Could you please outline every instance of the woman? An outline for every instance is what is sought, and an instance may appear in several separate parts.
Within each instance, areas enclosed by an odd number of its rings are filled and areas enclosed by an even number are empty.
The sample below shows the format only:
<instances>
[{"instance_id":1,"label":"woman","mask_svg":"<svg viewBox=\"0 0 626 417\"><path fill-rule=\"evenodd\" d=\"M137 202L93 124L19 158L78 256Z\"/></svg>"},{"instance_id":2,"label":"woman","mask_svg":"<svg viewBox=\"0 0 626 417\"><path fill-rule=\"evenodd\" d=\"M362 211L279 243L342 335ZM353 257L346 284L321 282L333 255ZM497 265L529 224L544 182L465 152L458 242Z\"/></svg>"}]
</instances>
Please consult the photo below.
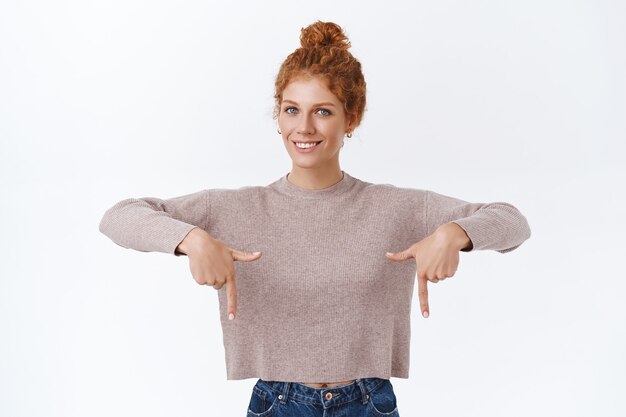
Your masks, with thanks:
<instances>
[{"instance_id":1,"label":"woman","mask_svg":"<svg viewBox=\"0 0 626 417\"><path fill-rule=\"evenodd\" d=\"M399 416L398 405L389 377L408 378L411 304L416 270L421 313L428 318L427 281L434 282L453 276L459 263L459 251L490 249L505 253L516 248L531 235L527 221L515 207L507 203L471 203L434 192L365 182L340 169L339 157L346 135L349 139L361 120L365 107L365 83L359 62L348 51L350 44L339 25L319 21L302 30L301 47L288 56L280 68L275 84L276 116L283 142L292 161L291 172L267 186L249 186L236 189L210 189L171 199L144 198L122 200L105 213L99 229L121 246L143 251L157 251L188 256L192 277L200 284L212 285L218 292L228 379L257 378L249 404L247 416L322 416L326 409L335 408L338 416Z\"/></svg>"}]
</instances>

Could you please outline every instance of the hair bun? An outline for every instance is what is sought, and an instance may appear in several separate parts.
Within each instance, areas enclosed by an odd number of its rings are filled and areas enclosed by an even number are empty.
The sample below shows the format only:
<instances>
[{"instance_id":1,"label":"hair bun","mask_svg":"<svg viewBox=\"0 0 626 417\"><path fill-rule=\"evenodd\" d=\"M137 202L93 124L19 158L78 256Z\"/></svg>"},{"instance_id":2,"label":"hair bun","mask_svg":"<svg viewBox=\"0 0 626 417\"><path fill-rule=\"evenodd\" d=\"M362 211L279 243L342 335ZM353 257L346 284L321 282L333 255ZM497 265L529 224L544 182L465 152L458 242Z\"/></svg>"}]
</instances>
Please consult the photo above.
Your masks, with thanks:
<instances>
[{"instance_id":1,"label":"hair bun","mask_svg":"<svg viewBox=\"0 0 626 417\"><path fill-rule=\"evenodd\" d=\"M326 22L318 21L305 28L302 28L300 38L302 48L331 47L338 47L344 50L348 50L351 46L350 42L339 25L331 22Z\"/></svg>"}]
</instances>

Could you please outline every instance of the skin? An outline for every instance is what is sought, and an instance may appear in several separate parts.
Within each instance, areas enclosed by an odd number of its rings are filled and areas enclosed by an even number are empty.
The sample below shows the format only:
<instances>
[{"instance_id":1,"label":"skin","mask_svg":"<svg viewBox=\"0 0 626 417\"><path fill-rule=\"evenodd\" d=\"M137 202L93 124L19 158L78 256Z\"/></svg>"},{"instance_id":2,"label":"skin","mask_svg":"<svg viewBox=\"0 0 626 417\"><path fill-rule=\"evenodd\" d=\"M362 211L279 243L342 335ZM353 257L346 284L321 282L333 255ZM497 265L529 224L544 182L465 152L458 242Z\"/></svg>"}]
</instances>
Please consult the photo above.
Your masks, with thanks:
<instances>
[{"instance_id":1,"label":"skin","mask_svg":"<svg viewBox=\"0 0 626 417\"><path fill-rule=\"evenodd\" d=\"M346 116L342 102L329 90L324 80L317 77L300 77L291 81L283 92L278 121L283 143L292 161L292 167L287 179L296 186L311 190L327 188L342 180L339 156L345 135L353 130L352 121ZM463 229L453 222L442 225L429 236L400 252L380 254L393 262L404 262L412 258L416 266L420 308L424 318L429 317L428 291L427 282L436 283L454 275L458 267L460 250L470 250L473 244ZM193 228L177 247L177 253L188 255L191 274L199 285L210 285L217 290L226 284L229 318L233 320L236 314L237 294L234 261L253 262L260 258L261 252L251 253L229 247L200 228ZM298 153L293 142L320 142L312 153ZM303 383L316 388L332 387L350 384L351 381Z\"/></svg>"}]
</instances>

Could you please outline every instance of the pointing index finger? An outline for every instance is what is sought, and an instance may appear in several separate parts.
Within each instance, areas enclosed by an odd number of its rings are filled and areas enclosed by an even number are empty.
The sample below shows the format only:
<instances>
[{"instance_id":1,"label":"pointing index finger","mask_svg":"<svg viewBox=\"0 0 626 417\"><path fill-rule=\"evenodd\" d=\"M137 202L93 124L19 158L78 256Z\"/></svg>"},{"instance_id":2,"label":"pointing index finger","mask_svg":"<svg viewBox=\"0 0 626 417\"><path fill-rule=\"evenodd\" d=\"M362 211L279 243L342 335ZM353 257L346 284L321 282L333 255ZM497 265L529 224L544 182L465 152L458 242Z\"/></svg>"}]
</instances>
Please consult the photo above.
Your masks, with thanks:
<instances>
[{"instance_id":1,"label":"pointing index finger","mask_svg":"<svg viewBox=\"0 0 626 417\"><path fill-rule=\"evenodd\" d=\"M418 275L417 282L418 280L418 294L420 305L421 311L424 318L428 318L429 316L428 292L427 285L428 281L426 277Z\"/></svg>"},{"instance_id":2,"label":"pointing index finger","mask_svg":"<svg viewBox=\"0 0 626 417\"><path fill-rule=\"evenodd\" d=\"M237 300L237 293L235 276L227 280L226 285L227 293L227 297L228 315L229 320L232 320L236 314Z\"/></svg>"}]
</instances>

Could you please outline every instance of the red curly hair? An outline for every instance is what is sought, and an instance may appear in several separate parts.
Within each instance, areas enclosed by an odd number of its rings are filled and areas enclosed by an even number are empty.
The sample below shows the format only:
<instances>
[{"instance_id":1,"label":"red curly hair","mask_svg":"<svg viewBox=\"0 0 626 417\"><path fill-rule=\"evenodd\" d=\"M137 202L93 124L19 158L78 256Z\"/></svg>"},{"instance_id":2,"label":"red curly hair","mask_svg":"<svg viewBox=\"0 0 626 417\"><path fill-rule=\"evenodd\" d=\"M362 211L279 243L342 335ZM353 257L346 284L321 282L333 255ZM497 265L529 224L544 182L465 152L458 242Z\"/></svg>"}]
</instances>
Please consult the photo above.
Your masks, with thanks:
<instances>
[{"instance_id":1,"label":"red curly hair","mask_svg":"<svg viewBox=\"0 0 626 417\"><path fill-rule=\"evenodd\" d=\"M366 103L366 85L360 63L348 50L351 45L341 27L334 23L318 21L302 29L300 37L301 46L288 56L282 64L276 77L274 97L276 101L274 112L274 118L278 117L282 100L283 91L291 81L299 77L311 77L318 76L325 80L329 89L344 105L344 109L353 129L359 125L362 119Z\"/></svg>"}]
</instances>

